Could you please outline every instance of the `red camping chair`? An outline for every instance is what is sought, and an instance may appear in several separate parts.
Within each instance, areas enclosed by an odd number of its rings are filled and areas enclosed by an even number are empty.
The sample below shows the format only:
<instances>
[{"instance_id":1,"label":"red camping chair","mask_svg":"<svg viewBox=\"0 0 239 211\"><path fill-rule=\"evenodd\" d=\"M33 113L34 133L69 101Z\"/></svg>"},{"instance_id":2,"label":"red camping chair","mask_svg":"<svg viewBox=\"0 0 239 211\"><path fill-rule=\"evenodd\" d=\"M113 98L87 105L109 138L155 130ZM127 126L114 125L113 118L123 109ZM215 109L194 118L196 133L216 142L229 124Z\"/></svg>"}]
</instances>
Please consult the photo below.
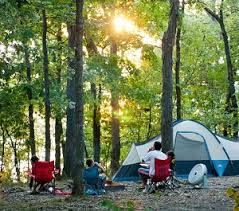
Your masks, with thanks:
<instances>
[{"instance_id":1,"label":"red camping chair","mask_svg":"<svg viewBox=\"0 0 239 211\"><path fill-rule=\"evenodd\" d=\"M34 192L39 184L42 188L44 184L52 183L53 188L53 192L54 194L55 186L55 175L58 174L59 171L54 169L56 168L54 166L54 161L49 161L51 162L45 161L38 161L34 163L34 166L31 173L27 174L33 179L33 188Z\"/></svg>"},{"instance_id":2,"label":"red camping chair","mask_svg":"<svg viewBox=\"0 0 239 211\"><path fill-rule=\"evenodd\" d=\"M170 175L170 169L171 159L167 158L169 159L163 160L155 159L155 174L152 178L152 181L155 182L162 182L166 180Z\"/></svg>"},{"instance_id":3,"label":"red camping chair","mask_svg":"<svg viewBox=\"0 0 239 211\"><path fill-rule=\"evenodd\" d=\"M147 192L150 193L154 192L157 189L164 189L168 187L168 188L172 189L170 179L171 181L171 168L170 170L171 159L169 158L165 160L163 160L155 159L155 175L149 179L148 178L146 189Z\"/></svg>"}]
</instances>

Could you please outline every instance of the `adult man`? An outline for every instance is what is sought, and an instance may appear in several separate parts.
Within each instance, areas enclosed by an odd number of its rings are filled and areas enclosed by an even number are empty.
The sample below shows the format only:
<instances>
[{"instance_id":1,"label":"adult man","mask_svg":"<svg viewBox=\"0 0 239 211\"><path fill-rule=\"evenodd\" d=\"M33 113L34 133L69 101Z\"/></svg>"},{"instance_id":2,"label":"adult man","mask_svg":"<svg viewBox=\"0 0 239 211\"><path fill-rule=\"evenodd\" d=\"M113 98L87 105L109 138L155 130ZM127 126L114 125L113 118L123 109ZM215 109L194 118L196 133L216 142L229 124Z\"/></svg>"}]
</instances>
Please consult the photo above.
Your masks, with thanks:
<instances>
[{"instance_id":1,"label":"adult man","mask_svg":"<svg viewBox=\"0 0 239 211\"><path fill-rule=\"evenodd\" d=\"M155 158L158 159L162 160L166 160L168 156L161 151L162 146L161 143L156 141L153 146L153 147L150 148L145 156L144 155L143 162L149 163L147 162L151 163L150 164L149 168L144 168L142 167L138 169L138 172L142 180L142 188L144 188L147 182L147 178L148 179L153 176L154 176L155 172Z\"/></svg>"}]
</instances>

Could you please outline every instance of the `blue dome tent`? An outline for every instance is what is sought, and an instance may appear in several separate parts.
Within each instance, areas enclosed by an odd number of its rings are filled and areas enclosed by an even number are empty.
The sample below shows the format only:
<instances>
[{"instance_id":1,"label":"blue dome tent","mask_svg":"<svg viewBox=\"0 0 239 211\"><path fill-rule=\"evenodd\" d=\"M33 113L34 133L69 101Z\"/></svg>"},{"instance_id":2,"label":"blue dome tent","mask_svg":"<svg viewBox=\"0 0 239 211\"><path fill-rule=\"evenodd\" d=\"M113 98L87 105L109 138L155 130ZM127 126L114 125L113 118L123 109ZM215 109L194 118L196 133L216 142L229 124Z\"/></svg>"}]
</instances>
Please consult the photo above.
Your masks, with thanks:
<instances>
[{"instance_id":1,"label":"blue dome tent","mask_svg":"<svg viewBox=\"0 0 239 211\"><path fill-rule=\"evenodd\" d=\"M193 120L182 120L174 123L173 130L173 145L176 158L176 174L179 176L184 176L188 175L190 171L196 164L201 163L206 164L209 174L217 176L239 175L239 143L224 138L213 133L212 131L202 124ZM140 179L137 172L140 163L147 150L152 146L155 141L161 141L161 136L159 135L141 144L133 144L127 156L122 165L116 173L113 178L114 181L136 181Z\"/></svg>"}]
</instances>

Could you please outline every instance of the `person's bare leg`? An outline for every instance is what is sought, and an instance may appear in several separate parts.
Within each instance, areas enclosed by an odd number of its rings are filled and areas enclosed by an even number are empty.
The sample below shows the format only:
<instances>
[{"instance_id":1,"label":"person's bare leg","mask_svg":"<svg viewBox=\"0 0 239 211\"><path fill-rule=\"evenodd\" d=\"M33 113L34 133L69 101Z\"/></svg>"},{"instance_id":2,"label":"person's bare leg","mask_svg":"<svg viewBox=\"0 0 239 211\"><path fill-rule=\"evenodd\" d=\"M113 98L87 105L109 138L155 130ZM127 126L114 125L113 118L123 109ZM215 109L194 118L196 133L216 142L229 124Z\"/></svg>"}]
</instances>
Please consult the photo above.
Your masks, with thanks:
<instances>
[{"instance_id":1,"label":"person's bare leg","mask_svg":"<svg viewBox=\"0 0 239 211\"><path fill-rule=\"evenodd\" d=\"M44 190L44 185L46 184L40 184L40 186L38 190L40 192Z\"/></svg>"},{"instance_id":2,"label":"person's bare leg","mask_svg":"<svg viewBox=\"0 0 239 211\"><path fill-rule=\"evenodd\" d=\"M32 190L31 194L38 194L40 192L37 191L37 187L41 184L37 183L33 186L33 192Z\"/></svg>"}]
</instances>

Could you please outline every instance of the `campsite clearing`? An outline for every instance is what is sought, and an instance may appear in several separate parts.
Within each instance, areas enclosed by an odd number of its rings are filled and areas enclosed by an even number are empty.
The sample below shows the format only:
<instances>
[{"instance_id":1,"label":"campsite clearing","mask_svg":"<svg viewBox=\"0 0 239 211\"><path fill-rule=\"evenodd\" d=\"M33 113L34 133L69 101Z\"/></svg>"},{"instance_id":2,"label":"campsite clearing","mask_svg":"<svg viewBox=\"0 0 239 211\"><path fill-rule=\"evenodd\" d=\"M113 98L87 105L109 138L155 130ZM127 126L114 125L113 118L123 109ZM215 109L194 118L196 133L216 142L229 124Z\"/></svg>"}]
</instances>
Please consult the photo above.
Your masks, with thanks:
<instances>
[{"instance_id":1,"label":"campsite clearing","mask_svg":"<svg viewBox=\"0 0 239 211\"><path fill-rule=\"evenodd\" d=\"M213 175L226 176L239 175L239 143L219 136L202 124L193 120L181 120L174 122L173 130L173 148L176 158L176 168L175 168L177 175L186 177L193 167L197 164L201 163L206 165L207 167L208 174ZM161 142L161 136L159 135L143 143L133 144L126 158L116 174L114 175L113 180L116 181L136 181L139 179L138 172L139 165L143 157L156 140L157 141Z\"/></svg>"},{"instance_id":2,"label":"campsite clearing","mask_svg":"<svg viewBox=\"0 0 239 211\"><path fill-rule=\"evenodd\" d=\"M239 176L232 176L228 177L212 177L208 179L209 188L205 189L194 189L187 185L183 185L174 191L167 190L163 192L159 192L152 194L144 194L143 192L138 190L139 184L135 183L123 183L127 186L124 191L108 191L105 195L97 196L85 196L80 198L57 196L47 193L42 193L38 195L30 195L26 187L18 187L7 188L1 192L0 202L2 210L27 210L31 209L38 210L38 209L45 210L113 210L113 207L124 208L132 207L132 210L213 210L231 210L234 204L233 200L226 196L226 191L228 187L233 187L238 190L239 180Z\"/></svg>"}]
</instances>

